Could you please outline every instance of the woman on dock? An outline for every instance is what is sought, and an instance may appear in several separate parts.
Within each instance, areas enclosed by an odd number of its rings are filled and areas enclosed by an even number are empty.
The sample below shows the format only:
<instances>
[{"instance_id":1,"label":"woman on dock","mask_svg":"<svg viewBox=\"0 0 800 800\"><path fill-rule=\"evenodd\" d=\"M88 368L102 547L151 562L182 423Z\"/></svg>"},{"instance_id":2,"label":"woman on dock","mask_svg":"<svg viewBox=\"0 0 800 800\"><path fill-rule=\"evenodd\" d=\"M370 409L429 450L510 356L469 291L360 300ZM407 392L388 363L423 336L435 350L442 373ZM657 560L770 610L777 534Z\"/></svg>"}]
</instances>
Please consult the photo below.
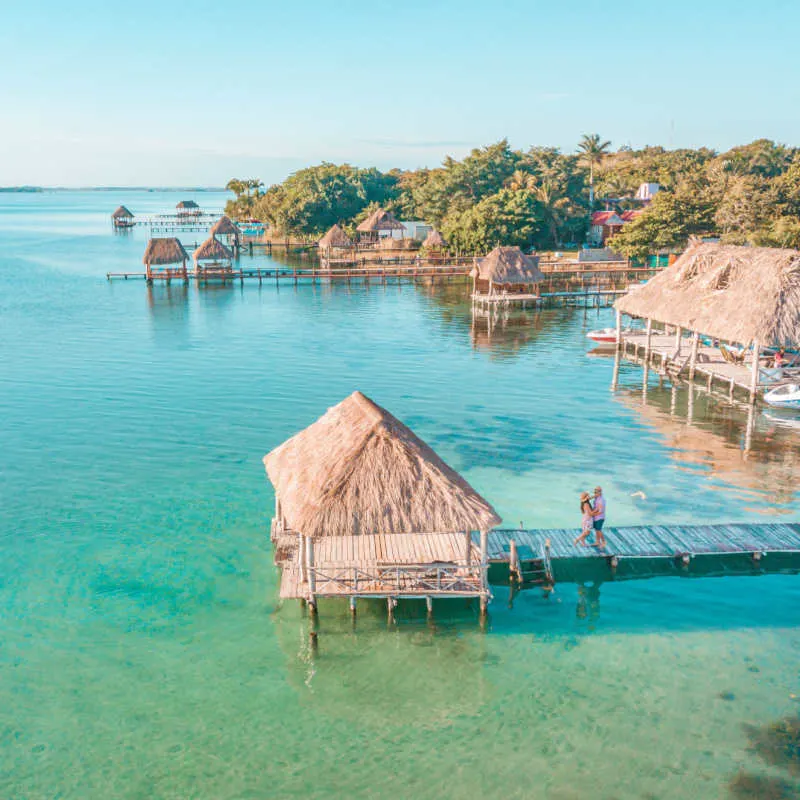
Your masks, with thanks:
<instances>
[{"instance_id":1,"label":"woman on dock","mask_svg":"<svg viewBox=\"0 0 800 800\"><path fill-rule=\"evenodd\" d=\"M583 492L580 497L580 508L582 516L582 530L580 535L572 542L576 545L586 546L586 540L593 531L594 511L590 501L590 496L588 492Z\"/></svg>"}]
</instances>

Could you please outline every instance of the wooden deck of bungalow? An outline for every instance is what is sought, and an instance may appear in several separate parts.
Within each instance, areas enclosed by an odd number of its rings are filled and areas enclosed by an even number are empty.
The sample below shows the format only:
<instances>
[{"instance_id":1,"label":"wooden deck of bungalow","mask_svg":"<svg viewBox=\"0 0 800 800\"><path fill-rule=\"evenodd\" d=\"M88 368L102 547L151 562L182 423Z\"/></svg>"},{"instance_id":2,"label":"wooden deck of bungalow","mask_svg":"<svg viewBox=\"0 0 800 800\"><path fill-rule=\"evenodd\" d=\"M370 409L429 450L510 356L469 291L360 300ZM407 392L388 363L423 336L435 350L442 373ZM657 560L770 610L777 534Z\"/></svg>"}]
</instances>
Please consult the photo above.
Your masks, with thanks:
<instances>
[{"instance_id":1,"label":"wooden deck of bungalow","mask_svg":"<svg viewBox=\"0 0 800 800\"><path fill-rule=\"evenodd\" d=\"M698 380L704 384L707 391L725 395L731 401L735 399L737 393L750 395L753 378L753 365L750 359L743 363L732 363L724 358L718 346L699 343L693 369L691 361L692 341L686 338L682 339L679 354L675 334L670 334L651 332L649 339L646 330L623 332L620 350L621 357L628 361L646 366L664 378ZM783 369L779 379L774 370L766 368L762 357L758 372L757 388L759 392L783 380L797 380L796 370Z\"/></svg>"}]
</instances>

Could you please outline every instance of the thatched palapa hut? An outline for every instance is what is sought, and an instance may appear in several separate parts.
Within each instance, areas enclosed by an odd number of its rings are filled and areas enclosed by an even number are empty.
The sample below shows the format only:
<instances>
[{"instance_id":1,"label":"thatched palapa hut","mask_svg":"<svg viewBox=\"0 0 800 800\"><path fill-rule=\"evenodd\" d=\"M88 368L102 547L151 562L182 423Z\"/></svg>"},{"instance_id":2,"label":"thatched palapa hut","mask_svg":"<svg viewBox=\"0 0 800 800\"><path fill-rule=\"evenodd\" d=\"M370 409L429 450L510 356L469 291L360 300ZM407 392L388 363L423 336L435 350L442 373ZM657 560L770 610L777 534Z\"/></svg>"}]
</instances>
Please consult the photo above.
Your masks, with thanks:
<instances>
[{"instance_id":1,"label":"thatched palapa hut","mask_svg":"<svg viewBox=\"0 0 800 800\"><path fill-rule=\"evenodd\" d=\"M175 277L187 279L187 267L188 255L179 239L172 237L167 238L154 238L149 240L143 257L143 262L146 268L146 280L151 281L154 277L168 279ZM170 268L177 264L181 264L180 268Z\"/></svg>"},{"instance_id":2,"label":"thatched palapa hut","mask_svg":"<svg viewBox=\"0 0 800 800\"><path fill-rule=\"evenodd\" d=\"M535 290L535 285L545 279L538 266L538 257L525 255L517 246L501 246L495 248L485 257L476 259L476 264L470 274L473 279L473 299L498 295L530 295Z\"/></svg>"},{"instance_id":3,"label":"thatched palapa hut","mask_svg":"<svg viewBox=\"0 0 800 800\"><path fill-rule=\"evenodd\" d=\"M201 210L198 204L192 200L185 200L177 203L176 210L178 216L198 216L201 214Z\"/></svg>"},{"instance_id":4,"label":"thatched palapa hut","mask_svg":"<svg viewBox=\"0 0 800 800\"><path fill-rule=\"evenodd\" d=\"M231 261L233 257L232 251L212 235L195 250L193 256L195 267L195 272L206 274L210 272L231 272Z\"/></svg>"},{"instance_id":5,"label":"thatched palapa hut","mask_svg":"<svg viewBox=\"0 0 800 800\"><path fill-rule=\"evenodd\" d=\"M442 251L446 249L447 245L443 237L439 231L434 228L432 228L423 242L423 247L427 250L431 250Z\"/></svg>"},{"instance_id":6,"label":"thatched palapa hut","mask_svg":"<svg viewBox=\"0 0 800 800\"><path fill-rule=\"evenodd\" d=\"M682 334L685 330L692 334L690 377L694 376L699 338L704 336L752 349L750 394L754 400L759 381L759 353L763 346L788 346L800 343L800 251L794 250L692 242L685 252L671 265L642 286L628 293L616 302L618 331L622 328L621 315L626 315L647 320L647 349L649 353L652 324L656 322L676 329L676 356L680 356Z\"/></svg>"},{"instance_id":7,"label":"thatched palapa hut","mask_svg":"<svg viewBox=\"0 0 800 800\"><path fill-rule=\"evenodd\" d=\"M501 521L490 504L404 424L360 392L355 392L312 424L263 458L267 473L276 490L277 514L284 527L315 538L336 535L454 532L487 530Z\"/></svg>"},{"instance_id":8,"label":"thatched palapa hut","mask_svg":"<svg viewBox=\"0 0 800 800\"><path fill-rule=\"evenodd\" d=\"M318 242L318 248L320 252L326 252L336 248L342 249L352 247L352 242L340 225L334 224Z\"/></svg>"},{"instance_id":9,"label":"thatched palapa hut","mask_svg":"<svg viewBox=\"0 0 800 800\"><path fill-rule=\"evenodd\" d=\"M235 247L239 247L239 238L240 234L239 229L235 223L227 216L223 215L211 228L209 232L212 237L225 237L229 245Z\"/></svg>"},{"instance_id":10,"label":"thatched palapa hut","mask_svg":"<svg viewBox=\"0 0 800 800\"><path fill-rule=\"evenodd\" d=\"M133 227L134 223L134 216L132 212L123 205L121 205L112 213L112 223L115 228L126 228Z\"/></svg>"},{"instance_id":11,"label":"thatched palapa hut","mask_svg":"<svg viewBox=\"0 0 800 800\"><path fill-rule=\"evenodd\" d=\"M501 521L491 505L404 424L360 392L355 392L303 431L292 437L263 458L267 473L275 489L276 509L272 527L277 559L283 570L281 596L306 598L314 604L317 593L350 596L353 609L356 596L388 597L391 604L397 597L426 596L430 605L432 595L480 597L483 609L489 598L486 567L488 530ZM277 555L300 536L299 557L293 562ZM357 571L349 568L332 584L329 575L353 559L361 565ZM479 552L472 541L472 531L481 531ZM385 564L399 565L387 571ZM320 588L316 576L326 583Z\"/></svg>"},{"instance_id":12,"label":"thatched palapa hut","mask_svg":"<svg viewBox=\"0 0 800 800\"><path fill-rule=\"evenodd\" d=\"M406 227L389 211L379 207L357 226L356 231L361 242L376 242L383 238L389 237L394 238L403 238Z\"/></svg>"}]
</instances>

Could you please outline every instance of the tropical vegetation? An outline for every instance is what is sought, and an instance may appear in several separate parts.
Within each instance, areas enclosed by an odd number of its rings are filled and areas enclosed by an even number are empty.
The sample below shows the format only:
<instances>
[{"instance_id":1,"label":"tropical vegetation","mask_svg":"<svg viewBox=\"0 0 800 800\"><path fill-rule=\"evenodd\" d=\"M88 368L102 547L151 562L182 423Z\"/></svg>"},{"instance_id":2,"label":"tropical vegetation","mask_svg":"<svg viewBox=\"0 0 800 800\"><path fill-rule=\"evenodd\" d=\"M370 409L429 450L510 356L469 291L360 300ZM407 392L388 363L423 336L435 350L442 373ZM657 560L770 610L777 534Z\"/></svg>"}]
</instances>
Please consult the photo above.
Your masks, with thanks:
<instances>
[{"instance_id":1,"label":"tropical vegetation","mask_svg":"<svg viewBox=\"0 0 800 800\"><path fill-rule=\"evenodd\" d=\"M235 195L225 210L234 217L262 219L278 234L315 238L337 222L350 232L375 206L385 206L402 219L423 220L437 227L454 249L472 252L485 251L498 244L515 244L527 249L547 249L578 246L586 240L591 211L601 209L644 209L610 243L625 256L640 257L655 251L681 249L691 235L718 236L725 242L800 247L800 150L763 139L719 153L707 148L669 150L656 146L635 150L625 147L613 151L610 143L597 134L586 134L573 153L563 153L556 148L512 149L506 140L473 150L463 159L446 158L440 168L390 171L324 163L301 170L265 190L258 179L232 180L227 187ZM639 184L658 183L661 190L647 206L634 199Z\"/></svg>"}]
</instances>

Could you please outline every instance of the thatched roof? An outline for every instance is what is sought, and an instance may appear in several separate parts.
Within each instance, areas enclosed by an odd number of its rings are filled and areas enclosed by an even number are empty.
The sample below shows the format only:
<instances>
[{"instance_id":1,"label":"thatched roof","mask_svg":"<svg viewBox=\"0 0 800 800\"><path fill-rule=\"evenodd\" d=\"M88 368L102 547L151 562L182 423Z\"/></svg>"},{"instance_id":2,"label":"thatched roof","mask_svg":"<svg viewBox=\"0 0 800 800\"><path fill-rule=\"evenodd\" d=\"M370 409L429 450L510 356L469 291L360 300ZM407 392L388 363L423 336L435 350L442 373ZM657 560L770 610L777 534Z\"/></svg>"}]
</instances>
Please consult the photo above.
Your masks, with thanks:
<instances>
[{"instance_id":1,"label":"thatched roof","mask_svg":"<svg viewBox=\"0 0 800 800\"><path fill-rule=\"evenodd\" d=\"M162 265L180 263L188 260L188 255L178 238L171 237L169 238L154 238L149 240L143 257L143 263L146 265Z\"/></svg>"},{"instance_id":2,"label":"thatched roof","mask_svg":"<svg viewBox=\"0 0 800 800\"><path fill-rule=\"evenodd\" d=\"M239 236L239 229L227 216L223 215L211 228L209 232L211 236L224 235L230 235Z\"/></svg>"},{"instance_id":3,"label":"thatched roof","mask_svg":"<svg viewBox=\"0 0 800 800\"><path fill-rule=\"evenodd\" d=\"M541 282L545 277L538 267L538 257L526 256L517 246L504 246L493 249L486 257L476 259L476 265L471 272L471 276L497 284L531 284Z\"/></svg>"},{"instance_id":4,"label":"thatched roof","mask_svg":"<svg viewBox=\"0 0 800 800\"><path fill-rule=\"evenodd\" d=\"M187 201L180 201L176 206L177 209L199 209L199 205L193 200L189 200Z\"/></svg>"},{"instance_id":5,"label":"thatched roof","mask_svg":"<svg viewBox=\"0 0 800 800\"><path fill-rule=\"evenodd\" d=\"M196 264L199 260L219 261L232 259L233 255L232 251L212 235L206 240L194 251L193 259Z\"/></svg>"},{"instance_id":6,"label":"thatched roof","mask_svg":"<svg viewBox=\"0 0 800 800\"><path fill-rule=\"evenodd\" d=\"M338 224L334 224L319 241L318 245L320 248L341 247L349 247L353 244L344 231Z\"/></svg>"},{"instance_id":7,"label":"thatched roof","mask_svg":"<svg viewBox=\"0 0 800 800\"><path fill-rule=\"evenodd\" d=\"M123 205L121 205L112 213L112 218L116 219L125 218L132 219L134 216L132 212Z\"/></svg>"},{"instance_id":8,"label":"thatched roof","mask_svg":"<svg viewBox=\"0 0 800 800\"><path fill-rule=\"evenodd\" d=\"M491 528L501 521L489 503L477 494L469 484L443 461L405 425L361 393L356 391L303 431L289 439L264 458L267 473L280 499L283 516L291 529L311 536L435 532L453 532Z\"/></svg>"},{"instance_id":9,"label":"thatched roof","mask_svg":"<svg viewBox=\"0 0 800 800\"><path fill-rule=\"evenodd\" d=\"M762 345L800 343L800 252L796 250L734 246L730 245L692 243L682 256L643 286L619 299L615 307L627 315L651 319L721 339L748 345L756 339Z\"/></svg>"},{"instance_id":10,"label":"thatched roof","mask_svg":"<svg viewBox=\"0 0 800 800\"><path fill-rule=\"evenodd\" d=\"M442 247L446 247L446 243L440 232L435 229L431 229L424 241L423 246L427 248Z\"/></svg>"},{"instance_id":11,"label":"thatched roof","mask_svg":"<svg viewBox=\"0 0 800 800\"><path fill-rule=\"evenodd\" d=\"M405 226L395 218L392 212L380 208L376 210L357 226L356 230L359 232L370 232L398 230L405 230Z\"/></svg>"}]
</instances>

